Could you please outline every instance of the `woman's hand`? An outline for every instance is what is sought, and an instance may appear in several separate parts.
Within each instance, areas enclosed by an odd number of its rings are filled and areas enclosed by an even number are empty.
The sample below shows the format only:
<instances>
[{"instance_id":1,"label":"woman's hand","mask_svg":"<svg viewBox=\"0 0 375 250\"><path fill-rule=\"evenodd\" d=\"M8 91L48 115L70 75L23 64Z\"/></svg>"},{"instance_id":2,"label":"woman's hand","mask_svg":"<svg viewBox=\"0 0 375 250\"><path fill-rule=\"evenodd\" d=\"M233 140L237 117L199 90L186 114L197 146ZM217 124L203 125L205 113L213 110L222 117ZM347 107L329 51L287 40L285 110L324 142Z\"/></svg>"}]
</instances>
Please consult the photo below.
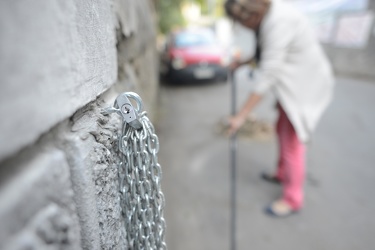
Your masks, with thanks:
<instances>
[{"instance_id":1,"label":"woman's hand","mask_svg":"<svg viewBox=\"0 0 375 250\"><path fill-rule=\"evenodd\" d=\"M229 123L228 134L231 135L235 134L245 122L246 118L246 116L243 116L239 114L238 114L235 116L229 117L228 122Z\"/></svg>"},{"instance_id":2,"label":"woman's hand","mask_svg":"<svg viewBox=\"0 0 375 250\"><path fill-rule=\"evenodd\" d=\"M244 61L239 61L241 60L237 59L231 62L228 67L232 72L239 68L240 67L244 65L249 64L254 62L254 59L252 58L249 59Z\"/></svg>"},{"instance_id":3,"label":"woman's hand","mask_svg":"<svg viewBox=\"0 0 375 250\"><path fill-rule=\"evenodd\" d=\"M243 64L239 61L235 60L236 61L232 61L229 65L228 67L231 72L235 71L237 68L238 68Z\"/></svg>"}]
</instances>

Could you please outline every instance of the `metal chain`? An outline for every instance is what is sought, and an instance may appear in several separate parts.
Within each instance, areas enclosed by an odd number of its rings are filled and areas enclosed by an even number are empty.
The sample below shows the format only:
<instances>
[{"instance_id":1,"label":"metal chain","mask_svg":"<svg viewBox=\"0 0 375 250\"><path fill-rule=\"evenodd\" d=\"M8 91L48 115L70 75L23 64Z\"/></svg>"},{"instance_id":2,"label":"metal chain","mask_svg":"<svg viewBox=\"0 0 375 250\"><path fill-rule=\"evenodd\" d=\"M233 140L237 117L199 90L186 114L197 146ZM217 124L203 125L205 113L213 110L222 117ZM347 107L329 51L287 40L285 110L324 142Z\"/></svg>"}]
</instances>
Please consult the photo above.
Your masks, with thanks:
<instances>
[{"instance_id":1,"label":"metal chain","mask_svg":"<svg viewBox=\"0 0 375 250\"><path fill-rule=\"evenodd\" d=\"M119 167L119 183L121 199L121 203L125 224L129 249L153 249L157 250L162 249L167 249L164 239L166 224L163 215L163 211L165 204L164 196L161 190L161 182L162 174L161 167L158 162L159 141L153 125L148 118L146 112L141 112L138 119L142 125L141 129L136 129L124 121L122 127L121 135L119 137L119 148L121 161Z\"/></svg>"}]
</instances>

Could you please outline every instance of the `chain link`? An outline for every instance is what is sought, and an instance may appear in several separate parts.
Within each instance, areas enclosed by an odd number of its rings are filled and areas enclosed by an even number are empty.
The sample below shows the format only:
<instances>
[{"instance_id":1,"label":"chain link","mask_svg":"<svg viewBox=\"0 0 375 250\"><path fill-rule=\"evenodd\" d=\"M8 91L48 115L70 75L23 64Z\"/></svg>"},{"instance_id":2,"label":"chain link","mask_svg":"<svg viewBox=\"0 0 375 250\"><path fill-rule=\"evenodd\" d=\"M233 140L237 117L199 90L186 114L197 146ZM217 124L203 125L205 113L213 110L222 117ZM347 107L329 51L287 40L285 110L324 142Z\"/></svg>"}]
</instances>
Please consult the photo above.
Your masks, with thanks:
<instances>
[{"instance_id":1,"label":"chain link","mask_svg":"<svg viewBox=\"0 0 375 250\"><path fill-rule=\"evenodd\" d=\"M160 164L158 162L159 141L154 128L148 117L146 112L142 112L139 116L139 120L142 124L142 128L137 130L125 122L123 122L122 131L119 137L119 149L121 161L119 167L119 180L121 199L120 203L122 208L125 224L129 249L137 249L154 250L167 249L164 239L166 225L163 214L165 203L165 199L161 189L161 185L162 173Z\"/></svg>"}]
</instances>

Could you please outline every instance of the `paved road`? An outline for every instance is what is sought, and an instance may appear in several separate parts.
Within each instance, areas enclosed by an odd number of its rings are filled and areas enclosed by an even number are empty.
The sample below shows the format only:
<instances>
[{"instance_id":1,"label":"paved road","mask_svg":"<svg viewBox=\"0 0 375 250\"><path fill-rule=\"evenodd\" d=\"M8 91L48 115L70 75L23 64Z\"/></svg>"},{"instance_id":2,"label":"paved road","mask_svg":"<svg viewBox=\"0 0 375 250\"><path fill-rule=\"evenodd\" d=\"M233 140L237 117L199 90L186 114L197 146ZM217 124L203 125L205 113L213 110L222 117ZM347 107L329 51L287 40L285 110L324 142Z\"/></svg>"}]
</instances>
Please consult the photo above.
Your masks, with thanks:
<instances>
[{"instance_id":1,"label":"paved road","mask_svg":"<svg viewBox=\"0 0 375 250\"><path fill-rule=\"evenodd\" d=\"M375 84L357 80L340 78L337 85L334 101L323 117L315 134L313 142L308 146L306 193L306 204L302 212L286 219L276 219L268 217L262 213L263 207L280 195L280 188L276 185L265 183L260 180L259 173L265 169L272 169L276 161L277 150L274 137L264 140L248 139L240 138L238 144L238 198L237 249L271 250L275 249L302 250L367 250L375 248L375 195L375 104ZM178 86L163 85L160 94L160 115L156 126L159 134L161 146L159 160L163 169L163 178L162 187L166 197L167 244L170 250L211 250L229 249L229 161L229 146L227 138L215 132L218 121L230 112L229 84L220 83L206 84ZM256 112L259 118L271 122L275 119L276 113L272 107L273 97L269 95ZM242 69L237 76L240 104L252 86L246 81L247 71Z\"/></svg>"}]
</instances>

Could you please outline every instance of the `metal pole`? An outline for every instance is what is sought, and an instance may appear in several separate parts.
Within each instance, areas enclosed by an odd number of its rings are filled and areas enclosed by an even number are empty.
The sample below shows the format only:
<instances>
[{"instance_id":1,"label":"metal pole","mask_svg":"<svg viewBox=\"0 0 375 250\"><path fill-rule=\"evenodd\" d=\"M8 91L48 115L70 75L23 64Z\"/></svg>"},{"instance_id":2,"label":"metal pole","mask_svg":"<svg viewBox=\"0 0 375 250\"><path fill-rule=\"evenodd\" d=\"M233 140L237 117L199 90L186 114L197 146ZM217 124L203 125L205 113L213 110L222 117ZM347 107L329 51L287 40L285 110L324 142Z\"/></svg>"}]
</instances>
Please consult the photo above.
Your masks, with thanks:
<instances>
[{"instance_id":1,"label":"metal pole","mask_svg":"<svg viewBox=\"0 0 375 250\"><path fill-rule=\"evenodd\" d=\"M236 250L236 159L237 137L237 133L233 133L230 138L230 153L231 177L230 186L231 186L230 190L231 216L230 229L231 243L231 250ZM229 76L231 84L231 114L232 116L236 114L236 104L237 100L236 95L236 83L233 70Z\"/></svg>"}]
</instances>

